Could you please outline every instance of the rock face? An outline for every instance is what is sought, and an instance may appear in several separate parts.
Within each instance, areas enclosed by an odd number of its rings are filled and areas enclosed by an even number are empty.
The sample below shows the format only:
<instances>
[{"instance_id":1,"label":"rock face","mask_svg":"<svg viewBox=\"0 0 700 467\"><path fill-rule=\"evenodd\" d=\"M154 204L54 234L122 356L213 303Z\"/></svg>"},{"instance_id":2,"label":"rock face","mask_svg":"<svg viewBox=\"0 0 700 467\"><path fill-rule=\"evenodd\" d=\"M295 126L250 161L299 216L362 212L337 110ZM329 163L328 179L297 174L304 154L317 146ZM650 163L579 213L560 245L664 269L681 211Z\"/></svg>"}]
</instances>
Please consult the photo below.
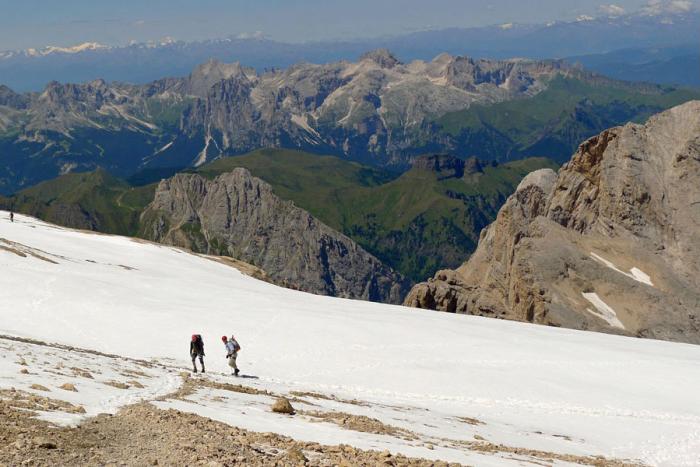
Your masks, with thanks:
<instances>
[{"instance_id":1,"label":"rock face","mask_svg":"<svg viewBox=\"0 0 700 467\"><path fill-rule=\"evenodd\" d=\"M437 154L433 155L422 156L415 159L412 164L412 168L434 172L441 178L462 178L465 174L470 175L483 172L483 168L481 162L476 158L470 158L465 160L446 154Z\"/></svg>"},{"instance_id":2,"label":"rock face","mask_svg":"<svg viewBox=\"0 0 700 467\"><path fill-rule=\"evenodd\" d=\"M477 250L467 263L455 271L442 271L429 281L415 286L404 302L410 306L509 319L559 326L694 343L700 343L700 101L692 101L651 118L646 125L631 124L611 129L583 143L570 162L562 167L558 175L548 169L537 171L525 178L500 211L496 221L482 232Z\"/></svg>"},{"instance_id":3,"label":"rock face","mask_svg":"<svg viewBox=\"0 0 700 467\"><path fill-rule=\"evenodd\" d=\"M558 61L502 60L477 60L443 54L429 62L417 61L404 65L386 49L365 53L357 63L341 62L320 65L300 64L284 70L275 70L263 74L247 73L217 73L223 79L210 88L208 93L185 110L181 120L181 131L195 140L203 136L205 146L216 146L218 152L245 152L257 147L286 146L319 150L343 155L363 162L404 167L408 165L406 155L414 154L429 141L433 145L444 145L444 141L437 141L432 123L433 116L468 108L473 104L492 104L518 98L531 97L547 89L549 81L556 76L569 76L590 79L591 75ZM216 157L218 153L214 152L202 156L202 160Z\"/></svg>"},{"instance_id":4,"label":"rock face","mask_svg":"<svg viewBox=\"0 0 700 467\"><path fill-rule=\"evenodd\" d=\"M25 108L29 100L26 95L17 94L5 85L0 84L0 106L6 106L10 108L21 109Z\"/></svg>"},{"instance_id":5,"label":"rock face","mask_svg":"<svg viewBox=\"0 0 700 467\"><path fill-rule=\"evenodd\" d=\"M290 202L279 199L268 184L252 176L247 170L238 168L211 181L194 174L180 174L159 183L154 199L141 216L142 237L163 243L189 248L197 252L233 257L261 268L276 282L313 293L366 300L399 303L408 287L404 279L345 236L330 228Z\"/></svg>"}]
</instances>

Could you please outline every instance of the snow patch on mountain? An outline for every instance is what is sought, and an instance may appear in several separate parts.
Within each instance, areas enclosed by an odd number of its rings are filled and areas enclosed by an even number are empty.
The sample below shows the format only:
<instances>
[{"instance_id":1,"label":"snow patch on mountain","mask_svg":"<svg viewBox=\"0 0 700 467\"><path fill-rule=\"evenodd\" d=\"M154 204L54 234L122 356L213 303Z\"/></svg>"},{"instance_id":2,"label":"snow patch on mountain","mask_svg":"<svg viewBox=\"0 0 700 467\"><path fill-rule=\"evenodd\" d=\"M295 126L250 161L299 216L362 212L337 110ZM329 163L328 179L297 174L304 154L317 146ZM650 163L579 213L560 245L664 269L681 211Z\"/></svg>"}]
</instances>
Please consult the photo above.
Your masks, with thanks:
<instances>
[{"instance_id":1,"label":"snow patch on mountain","mask_svg":"<svg viewBox=\"0 0 700 467\"><path fill-rule=\"evenodd\" d=\"M643 272L643 271L636 267L631 268L629 273L625 272L621 270L613 263L600 256L595 253L591 252L590 254L592 258L609 268L636 281L653 287L654 285L649 275Z\"/></svg>"},{"instance_id":2,"label":"snow patch on mountain","mask_svg":"<svg viewBox=\"0 0 700 467\"><path fill-rule=\"evenodd\" d=\"M621 329L625 329L624 324L618 319L617 314L614 309L607 304L595 293L582 293L583 297L595 306L596 310L587 309L588 312L601 319L602 319L612 326Z\"/></svg>"},{"instance_id":3,"label":"snow patch on mountain","mask_svg":"<svg viewBox=\"0 0 700 467\"><path fill-rule=\"evenodd\" d=\"M314 136L320 140L322 139L319 133L308 124L308 117L305 115L297 115L295 114L291 116L291 121L298 126Z\"/></svg>"}]
</instances>

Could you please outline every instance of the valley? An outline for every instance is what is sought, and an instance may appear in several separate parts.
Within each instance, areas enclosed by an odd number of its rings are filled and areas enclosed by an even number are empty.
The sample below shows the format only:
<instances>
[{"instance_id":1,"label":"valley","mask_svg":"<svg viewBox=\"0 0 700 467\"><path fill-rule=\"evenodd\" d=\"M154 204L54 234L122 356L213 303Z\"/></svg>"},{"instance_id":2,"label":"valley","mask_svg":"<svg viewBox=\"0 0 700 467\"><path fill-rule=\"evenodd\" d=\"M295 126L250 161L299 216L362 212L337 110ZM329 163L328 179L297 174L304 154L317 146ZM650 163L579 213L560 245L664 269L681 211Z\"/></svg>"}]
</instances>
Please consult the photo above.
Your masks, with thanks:
<instances>
[{"instance_id":1,"label":"valley","mask_svg":"<svg viewBox=\"0 0 700 467\"><path fill-rule=\"evenodd\" d=\"M528 172L545 167L555 168L556 164L545 159L529 159L502 164L482 163L475 159L465 162L450 156L426 156L420 159L414 168L399 176L391 172L344 161L335 157L325 157L297 151L271 149L256 151L247 155L219 159L190 172L212 179L240 167L270 184L275 194L282 199L291 201L337 231L346 235L387 265L405 276L412 282L417 282L445 267L455 267L475 248L480 231L493 220L500 206ZM22 191L12 197L0 198L0 205L66 226L115 234L146 236L142 214L155 195L156 183L134 186L99 169L95 172L69 174ZM248 257L249 261L262 268L262 263ZM461 166L459 171L449 168L450 164ZM214 251L200 245L201 252Z\"/></svg>"}]
</instances>

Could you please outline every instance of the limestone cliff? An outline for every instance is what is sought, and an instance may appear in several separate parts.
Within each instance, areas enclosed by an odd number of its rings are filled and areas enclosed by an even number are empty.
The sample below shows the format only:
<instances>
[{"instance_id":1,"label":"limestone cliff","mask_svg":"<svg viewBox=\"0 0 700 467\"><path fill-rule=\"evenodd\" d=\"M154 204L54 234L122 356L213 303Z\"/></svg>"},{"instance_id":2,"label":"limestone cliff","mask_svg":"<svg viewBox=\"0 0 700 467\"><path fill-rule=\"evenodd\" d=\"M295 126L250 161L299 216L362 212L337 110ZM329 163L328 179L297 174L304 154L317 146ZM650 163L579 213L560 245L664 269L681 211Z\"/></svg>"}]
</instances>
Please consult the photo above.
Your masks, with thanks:
<instances>
[{"instance_id":1,"label":"limestone cliff","mask_svg":"<svg viewBox=\"0 0 700 467\"><path fill-rule=\"evenodd\" d=\"M700 343L700 102L693 101L653 117L644 125L630 124L608 130L582 144L571 160L556 174L548 169L537 171L525 178L500 211L496 221L482 232L478 248L469 261L455 271L441 271L428 282L416 285L405 300L405 305L552 325L695 343Z\"/></svg>"},{"instance_id":2,"label":"limestone cliff","mask_svg":"<svg viewBox=\"0 0 700 467\"><path fill-rule=\"evenodd\" d=\"M250 174L247 170L239 168L211 180L195 174L180 174L159 183L154 199L141 216L142 228L141 235L155 241L188 248L203 253L231 256L261 268L277 283L314 293L350 298L399 303L407 288L403 278L345 236L332 229L292 203L278 198L268 184Z\"/></svg>"}]
</instances>

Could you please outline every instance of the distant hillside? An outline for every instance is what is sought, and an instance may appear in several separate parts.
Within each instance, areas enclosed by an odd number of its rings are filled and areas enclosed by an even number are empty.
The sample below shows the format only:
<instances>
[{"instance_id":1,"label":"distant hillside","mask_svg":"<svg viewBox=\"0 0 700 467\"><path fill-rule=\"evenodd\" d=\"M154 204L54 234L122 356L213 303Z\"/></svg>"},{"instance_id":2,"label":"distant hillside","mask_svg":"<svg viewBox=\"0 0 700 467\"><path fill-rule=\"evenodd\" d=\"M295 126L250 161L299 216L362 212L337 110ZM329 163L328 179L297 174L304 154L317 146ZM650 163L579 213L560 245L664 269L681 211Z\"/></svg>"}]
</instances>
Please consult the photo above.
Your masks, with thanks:
<instances>
[{"instance_id":1,"label":"distant hillside","mask_svg":"<svg viewBox=\"0 0 700 467\"><path fill-rule=\"evenodd\" d=\"M297 151L275 150L260 150L245 156L225 158L202 167L199 172L210 177L230 171L235 167L244 167L272 185L277 195L291 200L334 228L348 235L384 262L414 281L442 267L461 264L461 258L474 250L481 230L493 220L499 208L524 176L531 171L546 167L555 168L556 164L541 157L503 164L465 163L450 156L431 156L448 164L462 162L465 166L461 173L419 163L432 157L419 158L413 169L391 181L389 174L331 157L321 157Z\"/></svg>"},{"instance_id":2,"label":"distant hillside","mask_svg":"<svg viewBox=\"0 0 700 467\"><path fill-rule=\"evenodd\" d=\"M573 57L567 60L573 63L579 63L588 69L616 79L631 81L643 81L671 85L680 85L700 87L700 40L696 40L694 43L670 47L630 48L605 53Z\"/></svg>"},{"instance_id":3,"label":"distant hillside","mask_svg":"<svg viewBox=\"0 0 700 467\"><path fill-rule=\"evenodd\" d=\"M142 183L158 180L156 176L269 147L296 149L319 154L331 154L347 160L402 173L410 168L413 159L424 154L449 153L464 159L471 157L502 162L541 155L560 162L567 160L580 141L612 126L645 120L649 115L700 96L700 90L616 81L558 60L487 60L441 54L429 61L402 62L388 50L380 49L363 54L358 61L321 64L300 63L291 67L260 72L237 63L209 61L198 66L185 77L160 79L141 86L97 80L80 84L49 83L42 93L18 93L0 86L0 193L9 194L63 174L103 169L120 178L138 177Z\"/></svg>"},{"instance_id":4,"label":"distant hillside","mask_svg":"<svg viewBox=\"0 0 700 467\"><path fill-rule=\"evenodd\" d=\"M143 209L153 198L155 186L132 187L125 181L112 176L103 169L92 172L68 174L42 183L25 190L10 198L0 197L0 205L7 209L13 207L16 211L30 214L50 222L70 227L124 235L135 235L139 227L139 217Z\"/></svg>"},{"instance_id":5,"label":"distant hillside","mask_svg":"<svg viewBox=\"0 0 700 467\"><path fill-rule=\"evenodd\" d=\"M628 122L642 123L652 115L662 110L700 97L700 90L668 87L663 88L641 85L633 86L602 79L600 82L556 77L550 83L548 88L530 99L517 99L486 106L478 104L464 110L448 113L437 120L439 127L450 139L458 154L476 154L487 159L507 160L530 156L545 155L561 163L567 161L581 142L597 134L604 129Z\"/></svg>"},{"instance_id":6,"label":"distant hillside","mask_svg":"<svg viewBox=\"0 0 700 467\"><path fill-rule=\"evenodd\" d=\"M211 180L240 166L270 184L278 197L291 201L334 229L345 234L386 264L415 282L443 267L455 267L474 250L481 229L492 221L501 205L528 172L545 167L557 167L552 161L536 158L502 164L480 163L476 160L464 161L447 156L425 156L416 160L414 168L401 176L334 157L311 154L298 151L272 149L256 151L247 155L220 159L195 171ZM87 173L66 175L25 190L10 198L0 198L0 208L14 206L17 211L35 215L62 225L133 236L141 229L140 214L153 199L156 183L132 186L101 171ZM459 170L445 169L456 164L463 167Z\"/></svg>"}]
</instances>

